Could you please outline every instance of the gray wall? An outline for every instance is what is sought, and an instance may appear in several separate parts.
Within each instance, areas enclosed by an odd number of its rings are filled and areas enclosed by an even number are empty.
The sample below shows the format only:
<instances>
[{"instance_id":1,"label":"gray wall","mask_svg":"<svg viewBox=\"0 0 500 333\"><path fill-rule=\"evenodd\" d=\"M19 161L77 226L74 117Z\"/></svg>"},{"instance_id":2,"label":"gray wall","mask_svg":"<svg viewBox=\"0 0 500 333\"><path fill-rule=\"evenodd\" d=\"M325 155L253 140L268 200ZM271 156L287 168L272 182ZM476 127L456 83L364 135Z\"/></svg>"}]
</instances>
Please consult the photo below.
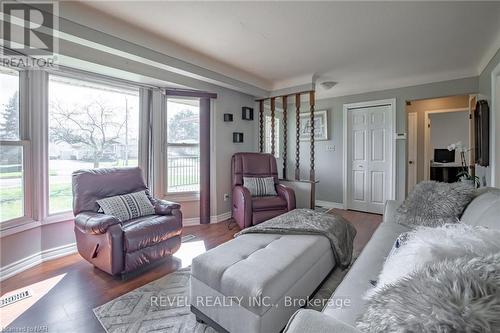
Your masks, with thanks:
<instances>
[{"instance_id":1,"label":"gray wall","mask_svg":"<svg viewBox=\"0 0 500 333\"><path fill-rule=\"evenodd\" d=\"M495 110L492 109L492 100L493 94L498 93L492 91L491 74L500 63L500 48L494 56L490 61L479 77L479 93L481 99L486 99L490 105L491 111L489 112L494 112L496 116L496 124L491 123L491 127L490 128L491 132L496 131L500 128L500 107ZM492 170L491 166L486 168L478 167L476 173L480 176L485 176L487 180L488 184L490 183ZM490 158L492 161L495 157L498 165L496 166L500 166L500 154L495 154L492 147L490 151ZM500 176L500 168L497 167L496 173L497 181L497 186L499 186ZM500 146L500 134L497 134L496 140L497 146L497 151Z\"/></svg>"},{"instance_id":2,"label":"gray wall","mask_svg":"<svg viewBox=\"0 0 500 333\"><path fill-rule=\"evenodd\" d=\"M224 193L231 195L231 157L234 153L243 151L252 152L257 150L256 140L258 128L258 116L257 109L254 108L254 121L242 120L241 110L242 106L254 107L254 101L253 97L223 88L217 90L218 97L215 103L213 112L214 120L214 142L215 158L211 167L215 169L215 178L211 182L215 182L215 186L212 190L214 197L211 198L212 206L212 215L219 215L231 211L231 198L224 202ZM242 132L244 135L244 143L232 143L232 132ZM233 122L223 122L223 113L233 113Z\"/></svg>"},{"instance_id":3,"label":"gray wall","mask_svg":"<svg viewBox=\"0 0 500 333\"><path fill-rule=\"evenodd\" d=\"M342 203L343 199L343 177L342 173L343 163L342 159L343 153L343 105L358 102L396 98L396 132L406 132L406 124L407 120L405 108L407 100L413 100L451 96L474 93L478 93L478 77L467 78L408 87L340 97L317 100L316 105L316 110L328 110L329 141L317 142L315 150L316 162L316 177L319 181L317 188L317 200ZM396 191L397 199L401 200L405 198L406 178L406 140L396 140ZM309 146L305 142L301 144L301 167L303 176L307 176L309 171ZM290 143L289 147L290 151L295 151L295 132L292 128L288 139ZM290 155L289 160L289 177L293 178L294 162L294 155ZM304 103L301 108L302 113L309 110L308 104ZM335 145L336 150L332 152L326 150L328 145ZM289 122L294 123L295 112L291 111ZM294 110L294 106L290 103L289 110Z\"/></svg>"}]
</instances>

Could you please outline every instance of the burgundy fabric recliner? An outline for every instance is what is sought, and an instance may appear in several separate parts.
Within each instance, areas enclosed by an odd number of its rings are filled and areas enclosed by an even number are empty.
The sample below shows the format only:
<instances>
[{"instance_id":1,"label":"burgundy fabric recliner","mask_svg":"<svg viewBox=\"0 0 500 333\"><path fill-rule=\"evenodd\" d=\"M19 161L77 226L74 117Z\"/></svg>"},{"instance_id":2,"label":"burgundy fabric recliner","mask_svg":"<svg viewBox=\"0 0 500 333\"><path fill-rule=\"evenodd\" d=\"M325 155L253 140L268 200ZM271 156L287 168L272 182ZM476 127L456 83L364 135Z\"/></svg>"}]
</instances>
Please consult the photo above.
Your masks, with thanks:
<instances>
[{"instance_id":1,"label":"burgundy fabric recliner","mask_svg":"<svg viewBox=\"0 0 500 333\"><path fill-rule=\"evenodd\" d=\"M156 215L149 215L121 222L113 216L103 214L98 212L98 205L96 201L103 198L147 190L142 173L141 168L107 168L75 171L72 175L73 197L73 212L75 216L75 232L78 251L80 255L96 267L112 275L126 274L177 251L181 245L182 217L179 204L163 200L159 200L149 197L155 209Z\"/></svg>"},{"instance_id":2,"label":"burgundy fabric recliner","mask_svg":"<svg viewBox=\"0 0 500 333\"><path fill-rule=\"evenodd\" d=\"M232 215L242 230L243 229L258 224L274 217L295 209L296 204L294 190L278 183L278 174L276 160L273 155L264 153L235 153L232 158L232 201L233 205L232 210ZM249 190L243 186L243 177L273 177L278 196L252 197Z\"/></svg>"}]
</instances>

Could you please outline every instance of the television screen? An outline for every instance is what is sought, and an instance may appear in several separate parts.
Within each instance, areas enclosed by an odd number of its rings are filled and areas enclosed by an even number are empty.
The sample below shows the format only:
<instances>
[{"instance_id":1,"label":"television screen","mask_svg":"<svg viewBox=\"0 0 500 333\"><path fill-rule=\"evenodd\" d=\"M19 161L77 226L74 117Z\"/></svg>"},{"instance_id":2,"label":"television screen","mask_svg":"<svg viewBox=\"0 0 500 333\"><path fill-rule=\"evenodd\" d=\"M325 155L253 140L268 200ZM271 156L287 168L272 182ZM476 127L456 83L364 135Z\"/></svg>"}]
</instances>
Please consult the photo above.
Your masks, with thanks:
<instances>
[{"instance_id":1,"label":"television screen","mask_svg":"<svg viewBox=\"0 0 500 333\"><path fill-rule=\"evenodd\" d=\"M434 149L434 162L441 163L448 163L455 162L455 150L449 151L451 150L445 149Z\"/></svg>"}]
</instances>

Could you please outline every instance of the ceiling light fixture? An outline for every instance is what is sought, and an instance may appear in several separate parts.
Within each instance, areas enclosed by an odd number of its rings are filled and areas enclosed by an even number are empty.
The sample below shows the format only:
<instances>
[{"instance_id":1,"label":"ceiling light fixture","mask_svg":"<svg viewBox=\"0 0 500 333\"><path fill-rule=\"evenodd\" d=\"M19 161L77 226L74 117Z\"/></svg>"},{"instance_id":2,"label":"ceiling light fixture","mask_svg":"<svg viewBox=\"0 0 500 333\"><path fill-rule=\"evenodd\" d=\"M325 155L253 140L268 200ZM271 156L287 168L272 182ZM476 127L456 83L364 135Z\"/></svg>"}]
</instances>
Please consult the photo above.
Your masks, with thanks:
<instances>
[{"instance_id":1,"label":"ceiling light fixture","mask_svg":"<svg viewBox=\"0 0 500 333\"><path fill-rule=\"evenodd\" d=\"M333 81L325 81L319 84L326 90L328 90L332 88L336 85L337 85L337 82Z\"/></svg>"}]
</instances>

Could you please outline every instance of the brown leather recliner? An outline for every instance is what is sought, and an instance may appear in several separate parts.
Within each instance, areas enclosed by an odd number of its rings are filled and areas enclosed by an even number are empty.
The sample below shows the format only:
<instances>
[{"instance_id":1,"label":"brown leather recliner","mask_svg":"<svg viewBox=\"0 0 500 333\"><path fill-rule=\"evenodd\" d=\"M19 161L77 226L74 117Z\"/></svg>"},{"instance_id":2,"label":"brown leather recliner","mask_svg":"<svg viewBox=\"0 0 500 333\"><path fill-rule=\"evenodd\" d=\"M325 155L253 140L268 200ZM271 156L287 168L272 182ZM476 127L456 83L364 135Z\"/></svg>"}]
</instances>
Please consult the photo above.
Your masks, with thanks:
<instances>
[{"instance_id":1,"label":"brown leather recliner","mask_svg":"<svg viewBox=\"0 0 500 333\"><path fill-rule=\"evenodd\" d=\"M146 190L147 188L140 168L116 168L83 170L75 171L72 176L73 194L73 210L75 217L75 232L78 251L80 255L96 267L112 275L126 274L175 252L179 249L181 243L182 221L182 215L179 204L163 200L159 200L149 197L155 208L156 215L149 215L122 222L112 216L99 213L96 201L103 198Z\"/></svg>"},{"instance_id":2,"label":"brown leather recliner","mask_svg":"<svg viewBox=\"0 0 500 333\"><path fill-rule=\"evenodd\" d=\"M238 224L242 229L258 224L274 217L295 209L296 204L294 190L278 183L278 174L276 160L273 155L264 153L235 153L232 158L232 200L233 204L232 211L232 215ZM243 186L243 177L273 177L278 196L252 197L249 190Z\"/></svg>"}]
</instances>

